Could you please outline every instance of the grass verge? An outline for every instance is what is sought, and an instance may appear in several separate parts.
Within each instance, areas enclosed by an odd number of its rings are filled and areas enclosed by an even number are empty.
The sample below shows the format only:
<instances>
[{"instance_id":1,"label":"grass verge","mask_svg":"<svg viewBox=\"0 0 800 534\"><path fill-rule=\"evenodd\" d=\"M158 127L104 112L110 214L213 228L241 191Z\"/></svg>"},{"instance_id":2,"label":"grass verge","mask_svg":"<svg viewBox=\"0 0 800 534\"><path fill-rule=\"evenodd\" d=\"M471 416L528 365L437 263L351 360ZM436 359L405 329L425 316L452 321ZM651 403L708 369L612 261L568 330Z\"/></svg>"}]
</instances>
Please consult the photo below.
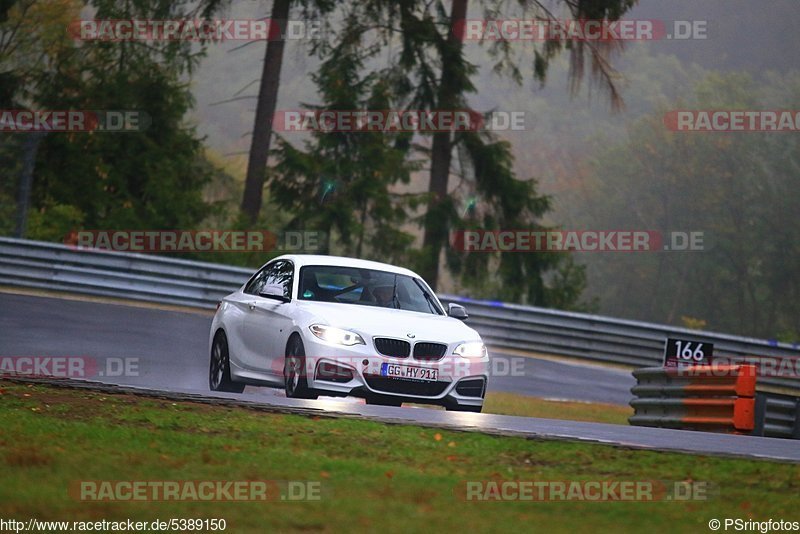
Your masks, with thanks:
<instances>
[{"instance_id":1,"label":"grass verge","mask_svg":"<svg viewBox=\"0 0 800 534\"><path fill-rule=\"evenodd\" d=\"M467 532L529 530L568 532L584 529L629 532L665 532L706 531L710 518L798 519L796 496L800 490L800 465L630 450L607 446L490 436L356 420L306 417L83 391L0 382L0 517L5 519L96 520L195 518L225 518L228 532L302 531ZM678 502L466 502L459 494L465 480L624 480L713 481L720 494L706 501ZM321 482L322 499L310 502L84 502L68 496L69 483L81 480L292 480Z\"/></svg>"},{"instance_id":2,"label":"grass verge","mask_svg":"<svg viewBox=\"0 0 800 534\"><path fill-rule=\"evenodd\" d=\"M510 393L490 392L485 397L483 412L496 414L544 418L628 425L627 418L634 414L631 407L611 404L564 401L556 401Z\"/></svg>"}]
</instances>

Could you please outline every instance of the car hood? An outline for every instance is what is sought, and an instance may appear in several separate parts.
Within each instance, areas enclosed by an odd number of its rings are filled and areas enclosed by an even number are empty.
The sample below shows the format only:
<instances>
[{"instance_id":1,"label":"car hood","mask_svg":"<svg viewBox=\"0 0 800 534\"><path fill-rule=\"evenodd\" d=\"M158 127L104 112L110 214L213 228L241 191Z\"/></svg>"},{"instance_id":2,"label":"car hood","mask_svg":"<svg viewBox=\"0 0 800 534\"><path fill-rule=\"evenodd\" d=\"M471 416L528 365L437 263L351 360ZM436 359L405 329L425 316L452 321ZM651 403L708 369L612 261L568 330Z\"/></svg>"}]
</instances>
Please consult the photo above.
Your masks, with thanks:
<instances>
[{"instance_id":1,"label":"car hood","mask_svg":"<svg viewBox=\"0 0 800 534\"><path fill-rule=\"evenodd\" d=\"M416 312L357 305L319 302L299 302L298 306L308 314L309 323L318 322L354 331L366 337L380 336L393 337L418 341L437 341L447 343L476 340L480 339L479 334L460 320L449 317ZM415 337L409 338L409 333Z\"/></svg>"}]
</instances>

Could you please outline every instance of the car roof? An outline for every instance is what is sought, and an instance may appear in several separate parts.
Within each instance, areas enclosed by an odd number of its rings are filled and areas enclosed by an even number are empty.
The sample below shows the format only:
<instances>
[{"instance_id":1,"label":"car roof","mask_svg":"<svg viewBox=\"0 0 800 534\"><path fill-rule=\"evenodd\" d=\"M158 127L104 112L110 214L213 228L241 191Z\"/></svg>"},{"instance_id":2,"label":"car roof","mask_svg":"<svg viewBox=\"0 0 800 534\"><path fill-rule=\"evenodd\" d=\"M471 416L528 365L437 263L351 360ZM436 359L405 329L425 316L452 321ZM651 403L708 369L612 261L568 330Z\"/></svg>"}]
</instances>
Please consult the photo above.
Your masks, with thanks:
<instances>
[{"instance_id":1,"label":"car roof","mask_svg":"<svg viewBox=\"0 0 800 534\"><path fill-rule=\"evenodd\" d=\"M420 276L408 269L381 262L346 257L325 255L288 254L277 257L269 262L280 259L293 261L297 267L314 265L327 266L341 266L379 270L399 274L420 278Z\"/></svg>"}]
</instances>

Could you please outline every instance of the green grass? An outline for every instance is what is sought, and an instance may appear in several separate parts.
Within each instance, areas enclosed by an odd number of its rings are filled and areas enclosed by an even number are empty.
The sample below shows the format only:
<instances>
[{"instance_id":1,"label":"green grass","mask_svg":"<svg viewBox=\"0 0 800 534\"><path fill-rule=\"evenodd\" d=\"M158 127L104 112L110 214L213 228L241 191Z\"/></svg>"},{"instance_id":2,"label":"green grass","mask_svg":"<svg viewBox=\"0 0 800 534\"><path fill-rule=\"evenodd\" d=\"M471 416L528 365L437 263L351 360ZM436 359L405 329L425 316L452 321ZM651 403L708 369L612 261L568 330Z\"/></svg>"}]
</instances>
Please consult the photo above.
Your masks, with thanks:
<instances>
[{"instance_id":1,"label":"green grass","mask_svg":"<svg viewBox=\"0 0 800 534\"><path fill-rule=\"evenodd\" d=\"M230 532L319 531L443 532L524 531L561 532L609 530L625 532L708 532L706 525L711 518L798 519L797 496L800 491L800 465L627 450L608 446L490 436L346 419L315 418L80 391L0 382L0 518L59 520L225 518ZM489 479L558 480L678 480L711 481L719 487L719 496L705 502L465 502L455 494L464 481ZM66 494L71 480L249 480L255 479L321 481L322 499L316 502L80 502Z\"/></svg>"},{"instance_id":2,"label":"green grass","mask_svg":"<svg viewBox=\"0 0 800 534\"><path fill-rule=\"evenodd\" d=\"M631 407L610 404L563 401L555 401L509 393L491 392L486 395L483 411L485 413L579 421L597 422L615 424L627 425L628 417L634 414Z\"/></svg>"}]
</instances>

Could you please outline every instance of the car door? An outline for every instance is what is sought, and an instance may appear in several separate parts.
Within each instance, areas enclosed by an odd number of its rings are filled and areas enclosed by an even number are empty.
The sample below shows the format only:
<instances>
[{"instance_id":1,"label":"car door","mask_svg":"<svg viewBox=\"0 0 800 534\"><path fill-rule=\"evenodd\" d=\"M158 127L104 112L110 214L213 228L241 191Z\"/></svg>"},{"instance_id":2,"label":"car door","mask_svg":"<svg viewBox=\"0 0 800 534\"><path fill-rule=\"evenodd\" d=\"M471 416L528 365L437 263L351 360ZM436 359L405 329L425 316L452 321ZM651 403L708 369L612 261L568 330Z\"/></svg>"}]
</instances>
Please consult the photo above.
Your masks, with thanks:
<instances>
[{"instance_id":1,"label":"car door","mask_svg":"<svg viewBox=\"0 0 800 534\"><path fill-rule=\"evenodd\" d=\"M245 323L250 313L254 295L258 295L259 290L264 286L267 269L267 265L254 274L246 284L242 290L227 297L226 302L231 306L226 313L226 328L228 335L229 356L233 365L240 368L247 367L247 363L253 360L254 356L248 353L250 349L245 341Z\"/></svg>"},{"instance_id":2,"label":"car door","mask_svg":"<svg viewBox=\"0 0 800 534\"><path fill-rule=\"evenodd\" d=\"M294 304L273 298L264 297L259 294L267 285L274 284L282 286L284 297L291 299L294 273L294 264L287 260L279 260L266 266L264 276L251 290L247 295L248 299L242 337L247 357L245 366L257 371L278 375L282 374L282 365L286 342L292 323L291 312L294 308Z\"/></svg>"}]
</instances>

